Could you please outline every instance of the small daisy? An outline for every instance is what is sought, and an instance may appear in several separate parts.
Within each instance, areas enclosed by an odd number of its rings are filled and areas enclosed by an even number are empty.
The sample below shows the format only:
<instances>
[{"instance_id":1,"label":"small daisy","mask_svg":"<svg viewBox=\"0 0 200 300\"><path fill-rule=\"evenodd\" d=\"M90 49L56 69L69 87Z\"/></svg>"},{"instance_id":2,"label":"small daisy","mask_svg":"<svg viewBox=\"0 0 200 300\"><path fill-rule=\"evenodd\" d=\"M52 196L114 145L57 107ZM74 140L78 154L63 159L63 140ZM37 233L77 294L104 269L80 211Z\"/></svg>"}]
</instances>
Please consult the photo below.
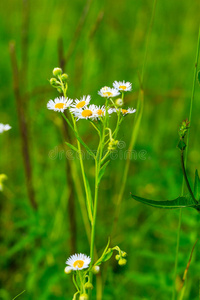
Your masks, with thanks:
<instances>
[{"instance_id":1,"label":"small daisy","mask_svg":"<svg viewBox=\"0 0 200 300\"><path fill-rule=\"evenodd\" d=\"M136 109L130 108L126 109L120 109L120 111L121 111L123 115L135 113L136 111Z\"/></svg>"},{"instance_id":2,"label":"small daisy","mask_svg":"<svg viewBox=\"0 0 200 300\"><path fill-rule=\"evenodd\" d=\"M101 117L105 116L105 111L106 113L105 106L101 106L91 105L95 115L97 116L95 117Z\"/></svg>"},{"instance_id":3,"label":"small daisy","mask_svg":"<svg viewBox=\"0 0 200 300\"><path fill-rule=\"evenodd\" d=\"M77 122L80 119L91 119L96 117L95 110L96 106L95 105L91 105L88 107L84 107L84 109L77 109L73 111L74 116L77 118Z\"/></svg>"},{"instance_id":4,"label":"small daisy","mask_svg":"<svg viewBox=\"0 0 200 300\"><path fill-rule=\"evenodd\" d=\"M71 270L81 270L89 267L90 261L91 263L91 259L90 257L85 255L81 253L79 254L75 254L69 257L67 261L66 260L66 264L70 267L68 268L71 268Z\"/></svg>"},{"instance_id":5,"label":"small daisy","mask_svg":"<svg viewBox=\"0 0 200 300\"><path fill-rule=\"evenodd\" d=\"M47 104L47 108L51 110L58 111L63 113L65 109L66 109L70 106L73 101L72 99L69 99L62 96L63 97L55 98L54 102L53 100L50 100Z\"/></svg>"},{"instance_id":6,"label":"small daisy","mask_svg":"<svg viewBox=\"0 0 200 300\"><path fill-rule=\"evenodd\" d=\"M89 105L91 98L91 96L89 95L87 96L83 96L80 100L76 99L75 101L76 102L72 104L70 110L72 112L73 112L77 109L82 109L86 106Z\"/></svg>"},{"instance_id":7,"label":"small daisy","mask_svg":"<svg viewBox=\"0 0 200 300\"><path fill-rule=\"evenodd\" d=\"M7 124L5 125L1 123L0 124L0 133L4 133L2 132L7 131L11 129L11 126Z\"/></svg>"},{"instance_id":8,"label":"small daisy","mask_svg":"<svg viewBox=\"0 0 200 300\"><path fill-rule=\"evenodd\" d=\"M123 91L131 91L132 89L132 84L130 82L120 81L119 82L115 81L114 80L113 86L116 90Z\"/></svg>"},{"instance_id":9,"label":"small daisy","mask_svg":"<svg viewBox=\"0 0 200 300\"><path fill-rule=\"evenodd\" d=\"M106 87L101 88L99 92L98 90L98 94L102 97L106 97L109 98L118 96L120 93L118 92L119 91L113 88L111 88L104 86Z\"/></svg>"}]
</instances>

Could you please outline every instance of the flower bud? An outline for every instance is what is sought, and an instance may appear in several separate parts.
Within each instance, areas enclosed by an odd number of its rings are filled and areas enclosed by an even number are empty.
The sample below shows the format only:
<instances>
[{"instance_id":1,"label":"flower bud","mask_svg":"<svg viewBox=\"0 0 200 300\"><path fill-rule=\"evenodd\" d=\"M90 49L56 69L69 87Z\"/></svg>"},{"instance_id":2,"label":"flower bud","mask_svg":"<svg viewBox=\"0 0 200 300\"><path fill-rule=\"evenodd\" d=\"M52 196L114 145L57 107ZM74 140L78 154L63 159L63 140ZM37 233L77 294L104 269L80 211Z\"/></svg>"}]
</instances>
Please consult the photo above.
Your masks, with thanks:
<instances>
[{"instance_id":1,"label":"flower bud","mask_svg":"<svg viewBox=\"0 0 200 300\"><path fill-rule=\"evenodd\" d=\"M123 107L123 103L124 104L122 99L121 98L117 98L119 99L116 99L115 103L116 105L121 107L122 105Z\"/></svg>"},{"instance_id":2,"label":"flower bud","mask_svg":"<svg viewBox=\"0 0 200 300\"><path fill-rule=\"evenodd\" d=\"M120 255L118 253L115 257L116 260L119 260L120 259Z\"/></svg>"},{"instance_id":3,"label":"flower bud","mask_svg":"<svg viewBox=\"0 0 200 300\"><path fill-rule=\"evenodd\" d=\"M123 258L127 256L127 253L125 252L123 252L122 255Z\"/></svg>"},{"instance_id":4,"label":"flower bud","mask_svg":"<svg viewBox=\"0 0 200 300\"><path fill-rule=\"evenodd\" d=\"M89 298L87 294L85 293L83 294L81 294L79 298L79 300L88 300Z\"/></svg>"},{"instance_id":5,"label":"flower bud","mask_svg":"<svg viewBox=\"0 0 200 300\"><path fill-rule=\"evenodd\" d=\"M54 68L53 71L53 75L56 77L62 74L62 69L60 68Z\"/></svg>"},{"instance_id":6,"label":"flower bud","mask_svg":"<svg viewBox=\"0 0 200 300\"><path fill-rule=\"evenodd\" d=\"M92 270L93 274L98 274L100 270L100 267L98 266L93 266Z\"/></svg>"},{"instance_id":7,"label":"flower bud","mask_svg":"<svg viewBox=\"0 0 200 300\"><path fill-rule=\"evenodd\" d=\"M109 143L108 146L108 150L111 151L115 150L118 144L118 140L116 140L112 139Z\"/></svg>"},{"instance_id":8,"label":"flower bud","mask_svg":"<svg viewBox=\"0 0 200 300\"><path fill-rule=\"evenodd\" d=\"M68 265L67 268L66 266L64 270L65 274L70 274L72 271L70 267Z\"/></svg>"},{"instance_id":9,"label":"flower bud","mask_svg":"<svg viewBox=\"0 0 200 300\"><path fill-rule=\"evenodd\" d=\"M93 289L93 287L92 283L88 282L86 282L84 286L85 286L85 289Z\"/></svg>"},{"instance_id":10,"label":"flower bud","mask_svg":"<svg viewBox=\"0 0 200 300\"><path fill-rule=\"evenodd\" d=\"M57 91L60 93L62 93L62 88L58 87L60 88L57 88Z\"/></svg>"},{"instance_id":11,"label":"flower bud","mask_svg":"<svg viewBox=\"0 0 200 300\"><path fill-rule=\"evenodd\" d=\"M59 83L55 78L51 78L50 80L50 84L54 87L56 87L60 84Z\"/></svg>"},{"instance_id":12,"label":"flower bud","mask_svg":"<svg viewBox=\"0 0 200 300\"><path fill-rule=\"evenodd\" d=\"M126 265L127 261L126 259L122 258L118 261L118 263L121 267L122 266Z\"/></svg>"},{"instance_id":13,"label":"flower bud","mask_svg":"<svg viewBox=\"0 0 200 300\"><path fill-rule=\"evenodd\" d=\"M68 78L68 75L65 73L61 75L61 80L64 82L66 82Z\"/></svg>"}]
</instances>

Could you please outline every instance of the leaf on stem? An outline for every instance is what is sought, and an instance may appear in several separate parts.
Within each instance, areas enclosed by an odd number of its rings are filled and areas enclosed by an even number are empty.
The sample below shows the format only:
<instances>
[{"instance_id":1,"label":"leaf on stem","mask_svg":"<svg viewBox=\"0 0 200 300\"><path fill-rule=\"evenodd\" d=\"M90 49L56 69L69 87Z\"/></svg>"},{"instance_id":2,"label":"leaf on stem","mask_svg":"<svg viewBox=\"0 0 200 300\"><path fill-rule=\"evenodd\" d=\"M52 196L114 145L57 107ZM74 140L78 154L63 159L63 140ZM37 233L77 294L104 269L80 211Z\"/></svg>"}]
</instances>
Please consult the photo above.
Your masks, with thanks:
<instances>
[{"instance_id":1,"label":"leaf on stem","mask_svg":"<svg viewBox=\"0 0 200 300\"><path fill-rule=\"evenodd\" d=\"M106 247L102 255L101 256L95 264L95 266L97 266L101 264L101 263L106 261L109 260L113 253L113 249L109 248L108 248L110 243L110 239L109 239Z\"/></svg>"},{"instance_id":2,"label":"leaf on stem","mask_svg":"<svg viewBox=\"0 0 200 300\"><path fill-rule=\"evenodd\" d=\"M106 162L105 162L101 168L99 173L98 180L98 185L100 183L101 179L105 172L107 165L109 164L110 160Z\"/></svg>"},{"instance_id":3,"label":"leaf on stem","mask_svg":"<svg viewBox=\"0 0 200 300\"><path fill-rule=\"evenodd\" d=\"M79 152L77 148L71 144L67 142L65 142L66 145L70 147L70 148L76 152Z\"/></svg>"},{"instance_id":4,"label":"leaf on stem","mask_svg":"<svg viewBox=\"0 0 200 300\"><path fill-rule=\"evenodd\" d=\"M173 200L158 201L147 199L133 195L131 193L131 197L135 200L142 203L153 207L167 209L174 209L187 207L191 207L196 209L199 210L200 206L200 205L196 205L196 204L190 195L186 195L182 197L179 197Z\"/></svg>"}]
</instances>

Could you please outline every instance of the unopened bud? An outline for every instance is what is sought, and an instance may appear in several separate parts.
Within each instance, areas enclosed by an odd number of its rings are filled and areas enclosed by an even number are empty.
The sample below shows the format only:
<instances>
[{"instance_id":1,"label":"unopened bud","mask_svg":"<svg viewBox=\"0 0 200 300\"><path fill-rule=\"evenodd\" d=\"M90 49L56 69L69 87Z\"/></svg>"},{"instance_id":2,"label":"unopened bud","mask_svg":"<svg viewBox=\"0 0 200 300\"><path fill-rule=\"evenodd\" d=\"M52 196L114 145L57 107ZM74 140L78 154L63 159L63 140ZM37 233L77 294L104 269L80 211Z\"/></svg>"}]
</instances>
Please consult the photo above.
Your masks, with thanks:
<instances>
[{"instance_id":1,"label":"unopened bud","mask_svg":"<svg viewBox=\"0 0 200 300\"><path fill-rule=\"evenodd\" d=\"M68 78L68 75L65 73L61 75L61 80L64 82L66 82Z\"/></svg>"},{"instance_id":2,"label":"unopened bud","mask_svg":"<svg viewBox=\"0 0 200 300\"><path fill-rule=\"evenodd\" d=\"M66 266L64 270L65 274L70 274L72 271L70 267L68 265L67 268Z\"/></svg>"},{"instance_id":3,"label":"unopened bud","mask_svg":"<svg viewBox=\"0 0 200 300\"><path fill-rule=\"evenodd\" d=\"M57 88L57 91L60 93L62 93L62 88L58 87L60 88Z\"/></svg>"},{"instance_id":4,"label":"unopened bud","mask_svg":"<svg viewBox=\"0 0 200 300\"><path fill-rule=\"evenodd\" d=\"M81 294L79 298L79 300L88 300L89 298L87 294L85 293L83 294Z\"/></svg>"},{"instance_id":5,"label":"unopened bud","mask_svg":"<svg viewBox=\"0 0 200 300\"><path fill-rule=\"evenodd\" d=\"M118 261L118 264L121 266L126 265L127 261L126 259L122 258Z\"/></svg>"},{"instance_id":6,"label":"unopened bud","mask_svg":"<svg viewBox=\"0 0 200 300\"><path fill-rule=\"evenodd\" d=\"M116 140L112 139L109 143L108 146L108 150L111 151L115 150L118 144L118 140Z\"/></svg>"},{"instance_id":7,"label":"unopened bud","mask_svg":"<svg viewBox=\"0 0 200 300\"><path fill-rule=\"evenodd\" d=\"M127 253L125 252L123 252L122 255L123 258L127 256Z\"/></svg>"},{"instance_id":8,"label":"unopened bud","mask_svg":"<svg viewBox=\"0 0 200 300\"><path fill-rule=\"evenodd\" d=\"M117 98L119 99L116 99L115 103L116 105L121 107L123 104L124 104L122 99L121 98Z\"/></svg>"},{"instance_id":9,"label":"unopened bud","mask_svg":"<svg viewBox=\"0 0 200 300\"><path fill-rule=\"evenodd\" d=\"M88 282L86 282L84 286L85 286L85 289L93 289L93 287L92 283Z\"/></svg>"},{"instance_id":10,"label":"unopened bud","mask_svg":"<svg viewBox=\"0 0 200 300\"><path fill-rule=\"evenodd\" d=\"M59 83L55 78L51 78L50 80L50 84L54 87L56 87L60 84Z\"/></svg>"},{"instance_id":11,"label":"unopened bud","mask_svg":"<svg viewBox=\"0 0 200 300\"><path fill-rule=\"evenodd\" d=\"M120 255L118 253L115 257L116 260L119 260L120 259Z\"/></svg>"},{"instance_id":12,"label":"unopened bud","mask_svg":"<svg viewBox=\"0 0 200 300\"><path fill-rule=\"evenodd\" d=\"M93 266L92 270L93 274L98 274L100 270L100 267L98 266Z\"/></svg>"},{"instance_id":13,"label":"unopened bud","mask_svg":"<svg viewBox=\"0 0 200 300\"><path fill-rule=\"evenodd\" d=\"M54 68L53 71L53 75L56 77L62 74L62 69L60 68Z\"/></svg>"}]
</instances>

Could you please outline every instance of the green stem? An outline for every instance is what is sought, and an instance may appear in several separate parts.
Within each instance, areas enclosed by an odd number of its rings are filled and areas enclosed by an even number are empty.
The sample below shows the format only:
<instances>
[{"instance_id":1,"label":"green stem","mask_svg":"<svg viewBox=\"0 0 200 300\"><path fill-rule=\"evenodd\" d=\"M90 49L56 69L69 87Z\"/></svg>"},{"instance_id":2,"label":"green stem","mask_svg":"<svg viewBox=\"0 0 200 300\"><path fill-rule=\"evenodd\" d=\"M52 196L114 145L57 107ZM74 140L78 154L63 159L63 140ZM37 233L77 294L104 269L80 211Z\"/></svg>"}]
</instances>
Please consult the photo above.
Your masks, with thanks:
<instances>
[{"instance_id":1,"label":"green stem","mask_svg":"<svg viewBox=\"0 0 200 300\"><path fill-rule=\"evenodd\" d=\"M196 82L197 72L197 68L199 56L200 42L200 26L199 29L198 38L196 54L195 65L193 81L192 91L190 103L189 122L191 122L192 116L193 101L194 99ZM172 300L175 300L176 294L176 280L178 261L178 257L180 241L181 220L182 218L182 209L180 209L179 220L178 230L177 235L176 256L175 260L174 275L174 282L173 289ZM187 158L189 139L189 129L188 131L187 140L186 145L187 145L186 149L186 153L184 163L185 161L184 166L186 167ZM184 192L184 179L183 177L182 188L182 196Z\"/></svg>"},{"instance_id":2,"label":"green stem","mask_svg":"<svg viewBox=\"0 0 200 300\"><path fill-rule=\"evenodd\" d=\"M188 190L192 198L197 205L198 205L198 202L195 198L189 183L186 172L184 164L184 160L183 149L181 152L181 164L184 177Z\"/></svg>"}]
</instances>

